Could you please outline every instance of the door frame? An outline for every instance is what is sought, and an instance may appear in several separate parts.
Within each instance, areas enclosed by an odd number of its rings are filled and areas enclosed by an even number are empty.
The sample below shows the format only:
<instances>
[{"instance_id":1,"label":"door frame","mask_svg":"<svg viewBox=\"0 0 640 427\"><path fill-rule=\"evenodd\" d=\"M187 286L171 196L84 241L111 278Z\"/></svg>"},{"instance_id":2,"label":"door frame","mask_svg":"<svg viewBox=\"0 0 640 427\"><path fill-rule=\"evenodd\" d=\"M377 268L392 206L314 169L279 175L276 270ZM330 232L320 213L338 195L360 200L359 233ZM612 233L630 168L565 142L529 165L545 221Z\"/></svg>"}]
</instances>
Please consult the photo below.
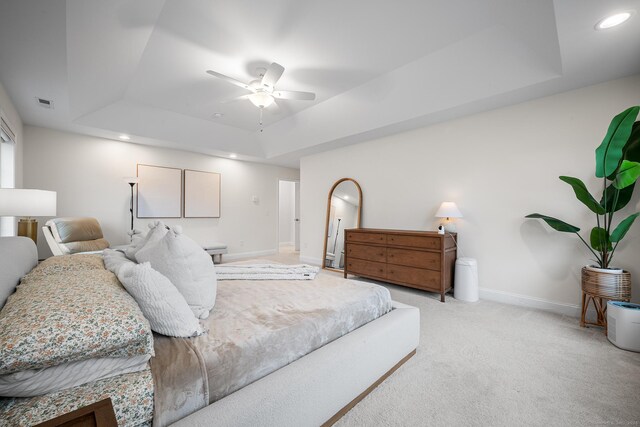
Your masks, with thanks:
<instances>
[{"instance_id":1,"label":"door frame","mask_svg":"<svg viewBox=\"0 0 640 427\"><path fill-rule=\"evenodd\" d=\"M279 236L280 232L280 184L281 181L296 183L300 186L300 179L284 178L278 178L277 183L277 217L276 226L277 224L276 231L276 253L280 253L280 240ZM294 210L295 208L295 196L294 198ZM294 237L294 245L295 243L295 235ZM299 229L298 232L299 235ZM299 210L299 205L298 208Z\"/></svg>"}]
</instances>

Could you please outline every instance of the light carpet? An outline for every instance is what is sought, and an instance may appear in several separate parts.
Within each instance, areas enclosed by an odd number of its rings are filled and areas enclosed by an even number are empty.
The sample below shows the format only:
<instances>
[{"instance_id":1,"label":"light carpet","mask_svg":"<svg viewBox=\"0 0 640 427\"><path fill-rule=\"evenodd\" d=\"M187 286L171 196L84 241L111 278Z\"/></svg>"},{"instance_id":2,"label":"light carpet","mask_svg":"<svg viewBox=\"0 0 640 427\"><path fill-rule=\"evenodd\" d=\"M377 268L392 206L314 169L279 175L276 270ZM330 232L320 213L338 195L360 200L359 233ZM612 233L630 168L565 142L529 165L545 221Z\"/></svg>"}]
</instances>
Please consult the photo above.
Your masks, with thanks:
<instances>
[{"instance_id":1,"label":"light carpet","mask_svg":"<svg viewBox=\"0 0 640 427\"><path fill-rule=\"evenodd\" d=\"M464 303L447 296L446 303L439 303L439 295L388 285L394 300L419 307L421 312L421 338L417 354L387 379L336 424L342 426L539 426L640 425L640 354L621 350L609 343L600 328L580 328L577 319L537 310L486 301Z\"/></svg>"}]
</instances>

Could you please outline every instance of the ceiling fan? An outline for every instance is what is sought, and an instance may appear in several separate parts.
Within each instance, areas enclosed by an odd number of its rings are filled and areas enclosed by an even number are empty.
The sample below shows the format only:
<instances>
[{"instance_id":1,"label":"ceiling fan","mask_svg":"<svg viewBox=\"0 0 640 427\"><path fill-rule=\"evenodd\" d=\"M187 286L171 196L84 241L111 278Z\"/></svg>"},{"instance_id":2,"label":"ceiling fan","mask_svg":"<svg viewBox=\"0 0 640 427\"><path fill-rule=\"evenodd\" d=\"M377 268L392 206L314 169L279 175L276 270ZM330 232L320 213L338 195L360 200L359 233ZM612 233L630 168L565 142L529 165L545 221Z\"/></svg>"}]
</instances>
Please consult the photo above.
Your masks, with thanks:
<instances>
[{"instance_id":1,"label":"ceiling fan","mask_svg":"<svg viewBox=\"0 0 640 427\"><path fill-rule=\"evenodd\" d=\"M296 91L286 91L276 90L275 86L282 75L284 71L284 67L274 62L267 68L259 68L258 71L260 78L253 80L247 84L240 81L212 70L207 70L207 73L251 92L245 95L222 101L224 103L248 99L250 102L261 110L274 104L277 105L275 99L290 100L314 100L316 96L315 93ZM260 120L260 125L262 125L262 116Z\"/></svg>"}]
</instances>

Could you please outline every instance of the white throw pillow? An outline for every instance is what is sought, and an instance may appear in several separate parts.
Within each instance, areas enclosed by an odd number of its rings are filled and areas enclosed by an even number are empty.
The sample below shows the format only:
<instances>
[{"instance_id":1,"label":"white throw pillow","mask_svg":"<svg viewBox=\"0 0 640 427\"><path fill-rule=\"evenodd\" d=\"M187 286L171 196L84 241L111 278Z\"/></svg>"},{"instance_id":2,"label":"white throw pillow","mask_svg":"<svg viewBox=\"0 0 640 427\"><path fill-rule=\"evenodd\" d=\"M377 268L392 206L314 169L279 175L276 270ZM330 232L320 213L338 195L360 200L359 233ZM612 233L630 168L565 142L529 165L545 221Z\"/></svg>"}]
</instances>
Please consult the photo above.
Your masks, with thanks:
<instances>
[{"instance_id":1,"label":"white throw pillow","mask_svg":"<svg viewBox=\"0 0 640 427\"><path fill-rule=\"evenodd\" d=\"M129 260L124 255L121 251L107 248L102 252L103 260L106 269L112 272L117 276L121 267L126 264L133 262Z\"/></svg>"},{"instance_id":2,"label":"white throw pillow","mask_svg":"<svg viewBox=\"0 0 640 427\"><path fill-rule=\"evenodd\" d=\"M182 228L177 226L170 230L156 244L146 244L136 253L137 262L149 262L151 267L167 277L184 297L196 316L201 319L207 318L215 303L217 283L214 267L211 257L193 240L182 234Z\"/></svg>"},{"instance_id":3,"label":"white throw pillow","mask_svg":"<svg viewBox=\"0 0 640 427\"><path fill-rule=\"evenodd\" d=\"M123 285L134 298L140 307L144 315L149 321L152 330L163 335L175 337L191 337L201 335L204 331L184 298L168 278L152 268L149 263L137 264L133 262L128 262L119 268L118 278Z\"/></svg>"},{"instance_id":4,"label":"white throw pillow","mask_svg":"<svg viewBox=\"0 0 640 427\"><path fill-rule=\"evenodd\" d=\"M166 225L160 221L156 221L148 224L149 232L143 237L136 235L133 236L133 240L130 246L125 249L124 252L127 258L132 261L136 262L136 253L146 245L148 244L152 245L164 237L167 231Z\"/></svg>"}]
</instances>

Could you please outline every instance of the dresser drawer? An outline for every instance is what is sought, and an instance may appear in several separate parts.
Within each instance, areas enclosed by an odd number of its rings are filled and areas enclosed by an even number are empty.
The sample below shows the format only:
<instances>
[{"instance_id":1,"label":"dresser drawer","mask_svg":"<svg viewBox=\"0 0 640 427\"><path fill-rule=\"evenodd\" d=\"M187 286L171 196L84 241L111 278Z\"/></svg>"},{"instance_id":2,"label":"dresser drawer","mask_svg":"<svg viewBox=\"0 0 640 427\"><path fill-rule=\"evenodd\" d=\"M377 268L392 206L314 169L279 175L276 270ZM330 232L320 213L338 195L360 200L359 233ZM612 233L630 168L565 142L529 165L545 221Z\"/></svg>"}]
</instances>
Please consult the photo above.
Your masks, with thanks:
<instances>
[{"instance_id":1,"label":"dresser drawer","mask_svg":"<svg viewBox=\"0 0 640 427\"><path fill-rule=\"evenodd\" d=\"M358 244L349 243L347 246L347 254L348 258L354 258L379 262L385 262L387 257L387 249L384 247L374 246L370 246Z\"/></svg>"},{"instance_id":2,"label":"dresser drawer","mask_svg":"<svg viewBox=\"0 0 640 427\"><path fill-rule=\"evenodd\" d=\"M436 290L440 291L440 284L441 276L440 272L417 268L393 265L389 264L387 267L387 279L402 282L409 284L418 286L425 289Z\"/></svg>"},{"instance_id":3,"label":"dresser drawer","mask_svg":"<svg viewBox=\"0 0 640 427\"><path fill-rule=\"evenodd\" d=\"M387 236L383 233L367 232L355 232L347 230L346 238L347 242L353 242L374 243L385 244Z\"/></svg>"},{"instance_id":4,"label":"dresser drawer","mask_svg":"<svg viewBox=\"0 0 640 427\"><path fill-rule=\"evenodd\" d=\"M391 264L413 267L423 268L436 271L440 271L441 267L441 255L437 252L430 252L415 250L392 248L387 248L387 262Z\"/></svg>"},{"instance_id":5,"label":"dresser drawer","mask_svg":"<svg viewBox=\"0 0 640 427\"><path fill-rule=\"evenodd\" d=\"M348 257L347 260L347 272L356 275L361 274L365 276L371 276L380 278L384 279L386 276L386 265L381 263L355 259Z\"/></svg>"},{"instance_id":6,"label":"dresser drawer","mask_svg":"<svg viewBox=\"0 0 640 427\"><path fill-rule=\"evenodd\" d=\"M387 245L421 248L428 249L440 249L441 240L437 237L423 236L395 235L391 234L387 236Z\"/></svg>"}]
</instances>

